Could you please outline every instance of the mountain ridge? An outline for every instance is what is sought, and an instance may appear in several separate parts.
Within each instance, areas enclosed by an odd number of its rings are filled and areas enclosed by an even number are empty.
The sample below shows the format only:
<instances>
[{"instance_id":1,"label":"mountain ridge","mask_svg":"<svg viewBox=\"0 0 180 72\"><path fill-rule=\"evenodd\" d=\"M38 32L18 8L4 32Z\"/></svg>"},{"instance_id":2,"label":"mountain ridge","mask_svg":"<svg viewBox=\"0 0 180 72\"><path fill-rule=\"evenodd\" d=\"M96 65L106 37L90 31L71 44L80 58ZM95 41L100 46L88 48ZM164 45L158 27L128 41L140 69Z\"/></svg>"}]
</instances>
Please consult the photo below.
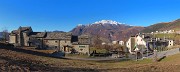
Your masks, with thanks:
<instances>
[{"instance_id":1,"label":"mountain ridge","mask_svg":"<svg viewBox=\"0 0 180 72\"><path fill-rule=\"evenodd\" d=\"M180 19L175 20L170 22L163 22L154 24L147 27L142 31L140 32L147 33L158 31L171 30L180 30Z\"/></svg>"},{"instance_id":2,"label":"mountain ridge","mask_svg":"<svg viewBox=\"0 0 180 72\"><path fill-rule=\"evenodd\" d=\"M106 41L110 42L116 40L121 40L125 41L129 36L134 35L138 33L142 30L144 29L144 27L136 26L131 26L124 23L117 22L112 20L100 20L102 21L98 21L91 24L85 25L81 24L77 26L69 32L72 32L73 35L80 35L85 34L89 35L93 37L93 36L97 36L97 35L101 37L102 41ZM105 39L107 40L102 40Z\"/></svg>"}]
</instances>

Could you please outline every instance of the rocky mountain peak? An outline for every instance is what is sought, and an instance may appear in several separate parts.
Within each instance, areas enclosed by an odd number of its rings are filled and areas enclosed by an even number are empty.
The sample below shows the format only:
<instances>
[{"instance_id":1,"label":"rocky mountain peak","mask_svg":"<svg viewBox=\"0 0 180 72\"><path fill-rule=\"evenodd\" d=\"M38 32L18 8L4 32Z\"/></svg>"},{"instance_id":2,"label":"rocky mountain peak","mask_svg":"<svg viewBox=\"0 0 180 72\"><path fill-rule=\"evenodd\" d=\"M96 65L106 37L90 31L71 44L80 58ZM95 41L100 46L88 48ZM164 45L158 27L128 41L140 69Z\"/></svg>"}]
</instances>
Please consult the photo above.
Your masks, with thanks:
<instances>
[{"instance_id":1,"label":"rocky mountain peak","mask_svg":"<svg viewBox=\"0 0 180 72\"><path fill-rule=\"evenodd\" d=\"M114 25L123 24L112 20L100 20L102 21L98 21L93 24L116 24Z\"/></svg>"}]
</instances>

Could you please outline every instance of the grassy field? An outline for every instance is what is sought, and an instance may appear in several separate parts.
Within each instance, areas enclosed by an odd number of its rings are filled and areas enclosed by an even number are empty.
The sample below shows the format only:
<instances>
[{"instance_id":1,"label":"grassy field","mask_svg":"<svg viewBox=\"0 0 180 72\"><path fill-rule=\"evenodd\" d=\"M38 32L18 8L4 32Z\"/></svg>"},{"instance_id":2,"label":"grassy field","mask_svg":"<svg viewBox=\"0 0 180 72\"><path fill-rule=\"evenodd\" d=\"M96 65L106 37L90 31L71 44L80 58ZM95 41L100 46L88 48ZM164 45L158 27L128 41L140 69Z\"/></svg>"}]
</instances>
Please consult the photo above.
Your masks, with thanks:
<instances>
[{"instance_id":1,"label":"grassy field","mask_svg":"<svg viewBox=\"0 0 180 72\"><path fill-rule=\"evenodd\" d=\"M180 54L175 55L167 57L161 61L159 62L154 62L150 59L146 59L138 61L130 60L120 60L102 61L95 61L77 60L65 59L59 58L55 58L42 56L34 55L22 52L18 52L10 50L0 48L0 71L2 72L6 71L15 72L22 72L27 71L25 72L32 71L40 71L38 72L51 71L59 72L63 71L67 72L71 71L76 72L114 72L170 72L168 71L175 72L180 72Z\"/></svg>"},{"instance_id":2,"label":"grassy field","mask_svg":"<svg viewBox=\"0 0 180 72\"><path fill-rule=\"evenodd\" d=\"M92 53L95 49L97 53L104 53L109 52L105 49L101 48L98 49L98 48L91 47L90 49L90 53Z\"/></svg>"},{"instance_id":3,"label":"grassy field","mask_svg":"<svg viewBox=\"0 0 180 72\"><path fill-rule=\"evenodd\" d=\"M155 34L155 37L160 38L165 38L163 37L168 38L174 39L175 38L175 34Z\"/></svg>"}]
</instances>

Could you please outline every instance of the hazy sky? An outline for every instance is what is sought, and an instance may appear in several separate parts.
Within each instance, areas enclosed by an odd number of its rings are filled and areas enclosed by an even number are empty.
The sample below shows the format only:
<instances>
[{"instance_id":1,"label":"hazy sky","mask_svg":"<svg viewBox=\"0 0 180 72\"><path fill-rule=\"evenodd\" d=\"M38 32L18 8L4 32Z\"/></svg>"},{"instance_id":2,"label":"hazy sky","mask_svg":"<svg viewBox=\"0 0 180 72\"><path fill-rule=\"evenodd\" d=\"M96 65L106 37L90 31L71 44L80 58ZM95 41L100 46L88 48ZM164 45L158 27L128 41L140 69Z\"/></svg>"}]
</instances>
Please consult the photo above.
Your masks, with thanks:
<instances>
[{"instance_id":1,"label":"hazy sky","mask_svg":"<svg viewBox=\"0 0 180 72\"><path fill-rule=\"evenodd\" d=\"M147 26L151 25L155 23L172 21L177 19L180 18L180 0L0 0L0 31L1 31L5 28L9 30L10 31L16 29L20 26L30 26L32 27L34 31L45 31L43 30L51 31L56 30L65 31L69 31L75 27L79 24L86 24L93 23L96 21L107 19L108 20L113 20L131 25L138 26Z\"/></svg>"}]
</instances>

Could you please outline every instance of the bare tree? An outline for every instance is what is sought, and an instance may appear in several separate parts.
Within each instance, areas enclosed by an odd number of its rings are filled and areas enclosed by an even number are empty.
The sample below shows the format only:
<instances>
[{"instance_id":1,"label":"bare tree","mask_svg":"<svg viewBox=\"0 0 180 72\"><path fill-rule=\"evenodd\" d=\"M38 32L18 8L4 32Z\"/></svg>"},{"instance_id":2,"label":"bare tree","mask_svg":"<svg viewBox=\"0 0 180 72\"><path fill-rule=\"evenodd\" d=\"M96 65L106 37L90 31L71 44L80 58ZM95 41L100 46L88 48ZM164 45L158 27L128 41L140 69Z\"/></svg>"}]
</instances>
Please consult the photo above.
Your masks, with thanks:
<instances>
[{"instance_id":1,"label":"bare tree","mask_svg":"<svg viewBox=\"0 0 180 72\"><path fill-rule=\"evenodd\" d=\"M96 35L93 39L93 46L97 48L101 48L102 46L102 40L101 40L99 35Z\"/></svg>"},{"instance_id":2,"label":"bare tree","mask_svg":"<svg viewBox=\"0 0 180 72\"><path fill-rule=\"evenodd\" d=\"M110 51L112 49L112 45L110 45L104 44L106 45L102 45L102 48L107 49L105 50Z\"/></svg>"},{"instance_id":3,"label":"bare tree","mask_svg":"<svg viewBox=\"0 0 180 72\"><path fill-rule=\"evenodd\" d=\"M8 36L9 34L7 29L5 27L2 32L3 36L3 41L8 41L9 37Z\"/></svg>"},{"instance_id":4,"label":"bare tree","mask_svg":"<svg viewBox=\"0 0 180 72\"><path fill-rule=\"evenodd\" d=\"M114 44L112 48L112 50L117 51L124 51L125 47L120 45L121 44Z\"/></svg>"}]
</instances>

